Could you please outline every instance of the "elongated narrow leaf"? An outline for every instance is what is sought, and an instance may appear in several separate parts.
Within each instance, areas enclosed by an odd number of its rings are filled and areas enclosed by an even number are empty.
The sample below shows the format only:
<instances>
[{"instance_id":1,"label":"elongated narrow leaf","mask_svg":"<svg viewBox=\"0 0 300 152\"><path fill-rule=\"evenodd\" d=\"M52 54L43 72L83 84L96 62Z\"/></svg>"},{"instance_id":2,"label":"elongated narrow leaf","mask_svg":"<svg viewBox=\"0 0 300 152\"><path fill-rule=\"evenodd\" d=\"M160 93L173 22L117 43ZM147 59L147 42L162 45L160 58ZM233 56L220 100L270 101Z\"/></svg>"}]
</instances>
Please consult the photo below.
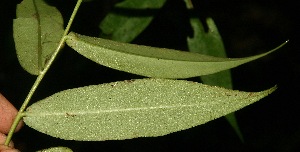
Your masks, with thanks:
<instances>
[{"instance_id":1,"label":"elongated narrow leaf","mask_svg":"<svg viewBox=\"0 0 300 152\"><path fill-rule=\"evenodd\" d=\"M39 131L52 136L68 140L98 141L107 140L118 140L135 138L140 137L152 137L165 135L174 132L190 128L210 121L242 108L259 100L275 90L275 87L265 91L259 92L243 92L230 90L201 84L194 82L182 80L158 79L149 78L110 83L67 90L55 94L30 106L25 113L24 121L29 126Z\"/></svg>"},{"instance_id":2,"label":"elongated narrow leaf","mask_svg":"<svg viewBox=\"0 0 300 152\"><path fill-rule=\"evenodd\" d=\"M37 151L38 152L71 152L73 151L69 148L65 147L52 147L50 148Z\"/></svg>"},{"instance_id":3,"label":"elongated narrow leaf","mask_svg":"<svg viewBox=\"0 0 300 152\"><path fill-rule=\"evenodd\" d=\"M63 33L63 19L61 15L58 10L54 7L50 6L43 0L23 0L17 7L17 11L16 13L17 19L14 19L13 27L14 33L14 38L18 59L22 67L28 72L34 75L38 75L41 70L42 70L44 65L47 60L55 50L61 37Z\"/></svg>"},{"instance_id":4,"label":"elongated narrow leaf","mask_svg":"<svg viewBox=\"0 0 300 152\"><path fill-rule=\"evenodd\" d=\"M194 53L161 48L157 48L146 46L118 42L99 38L95 38L74 33L70 33L66 39L66 43L72 48L85 57L97 63L108 67L127 72L149 77L166 78L186 78L210 74L235 67L237 66L251 61L264 56L274 51L282 46L282 45L266 53L254 56L243 58L229 59L231 58L221 58Z\"/></svg>"},{"instance_id":5,"label":"elongated narrow leaf","mask_svg":"<svg viewBox=\"0 0 300 152\"><path fill-rule=\"evenodd\" d=\"M190 23L193 29L193 37L188 37L187 39L189 51L193 52L198 53L220 57L227 57L224 45L222 39L214 22L211 18L207 18L206 22L208 29L207 33L204 29L202 24L199 19L195 18L191 18ZM223 87L228 89L232 89L232 83L231 74L230 70L225 70L220 72L208 75L201 76L201 79L204 84ZM234 112L224 116L235 131L241 141L244 141L243 136L239 128L235 115L235 113Z\"/></svg>"},{"instance_id":6,"label":"elongated narrow leaf","mask_svg":"<svg viewBox=\"0 0 300 152\"><path fill-rule=\"evenodd\" d=\"M102 31L101 37L123 42L130 42L140 34L150 23L160 8L162 7L166 0L125 0L116 4L114 8L103 20L100 25L100 28Z\"/></svg>"}]
</instances>

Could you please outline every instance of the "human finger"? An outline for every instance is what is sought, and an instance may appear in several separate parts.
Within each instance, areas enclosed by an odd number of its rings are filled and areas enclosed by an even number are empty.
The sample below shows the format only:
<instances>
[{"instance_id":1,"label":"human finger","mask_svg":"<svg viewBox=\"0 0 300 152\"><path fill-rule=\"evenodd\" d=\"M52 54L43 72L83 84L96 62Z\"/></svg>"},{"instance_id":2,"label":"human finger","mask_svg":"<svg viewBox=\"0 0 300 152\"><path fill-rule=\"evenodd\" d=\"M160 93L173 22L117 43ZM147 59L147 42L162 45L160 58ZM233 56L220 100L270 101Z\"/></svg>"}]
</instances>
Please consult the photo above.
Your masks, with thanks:
<instances>
[{"instance_id":1,"label":"human finger","mask_svg":"<svg viewBox=\"0 0 300 152\"><path fill-rule=\"evenodd\" d=\"M6 133L8 133L13 122L16 116L18 111L17 110L0 92L0 133L8 134ZM17 132L21 127L22 127L23 123L22 121L21 121L16 129Z\"/></svg>"},{"instance_id":2,"label":"human finger","mask_svg":"<svg viewBox=\"0 0 300 152\"><path fill-rule=\"evenodd\" d=\"M6 135L2 133L0 133L0 145L4 145L6 139ZM9 147L14 147L14 145L12 141L9 143ZM0 148L0 152L3 152L1 150Z\"/></svg>"}]
</instances>

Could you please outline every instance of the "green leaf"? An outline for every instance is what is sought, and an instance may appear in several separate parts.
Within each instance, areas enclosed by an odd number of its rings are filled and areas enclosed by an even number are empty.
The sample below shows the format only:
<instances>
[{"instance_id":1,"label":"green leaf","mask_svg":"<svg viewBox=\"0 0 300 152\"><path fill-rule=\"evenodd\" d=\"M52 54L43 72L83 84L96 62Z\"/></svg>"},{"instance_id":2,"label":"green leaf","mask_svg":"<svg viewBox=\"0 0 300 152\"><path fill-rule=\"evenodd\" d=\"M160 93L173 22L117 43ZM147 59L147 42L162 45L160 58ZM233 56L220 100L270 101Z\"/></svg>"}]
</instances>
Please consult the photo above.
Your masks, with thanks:
<instances>
[{"instance_id":1,"label":"green leaf","mask_svg":"<svg viewBox=\"0 0 300 152\"><path fill-rule=\"evenodd\" d=\"M205 31L202 24L199 19L195 18L190 18L190 23L193 29L194 33L193 32L193 37L188 37L187 40L190 51L198 53L221 57L226 57L226 54L222 39L214 22L211 18L206 19L206 23L208 27L208 31L206 33Z\"/></svg>"},{"instance_id":2,"label":"green leaf","mask_svg":"<svg viewBox=\"0 0 300 152\"><path fill-rule=\"evenodd\" d=\"M17 19L14 19L13 25L15 46L16 48L18 59L22 67L28 72L34 75L38 75L43 68L48 59L55 50L63 34L63 19L61 15L58 10L54 7L50 6L42 0L24 0L19 4L17 6L17 11L16 13Z\"/></svg>"},{"instance_id":3,"label":"green leaf","mask_svg":"<svg viewBox=\"0 0 300 152\"><path fill-rule=\"evenodd\" d=\"M187 39L189 51L192 52L208 55L219 57L227 57L225 49L223 44L222 39L214 22L211 18L206 19L206 23L208 27L208 31L206 33L204 30L203 26L200 21L200 20L195 18L191 18L190 23L193 29L194 33L194 34L192 38L188 37ZM229 70L224 71L213 74L204 76L201 76L203 83L211 85L224 87L230 89L232 89L232 85L231 74Z\"/></svg>"},{"instance_id":4,"label":"green leaf","mask_svg":"<svg viewBox=\"0 0 300 152\"><path fill-rule=\"evenodd\" d=\"M221 36L218 31L217 27L212 19L210 18L207 19L206 22L208 29L207 33L205 31L202 24L199 19L195 18L191 18L190 23L193 29L194 33L193 32L193 37L188 37L187 39L189 50L192 52L215 56L220 57L227 57L226 53ZM202 76L201 77L202 82L205 84L223 87L228 89L232 89L232 83L231 74L230 70L225 70L220 72L208 75ZM225 116L225 117L229 123L235 131L241 141L245 141L244 140L243 136L240 130L234 113L232 113Z\"/></svg>"},{"instance_id":5,"label":"green leaf","mask_svg":"<svg viewBox=\"0 0 300 152\"><path fill-rule=\"evenodd\" d=\"M36 151L39 152L71 152L73 151L69 148L65 147L52 147L47 149Z\"/></svg>"},{"instance_id":6,"label":"green leaf","mask_svg":"<svg viewBox=\"0 0 300 152\"><path fill-rule=\"evenodd\" d=\"M148 78L146 79L128 80L67 90L57 93L32 105L26 110L24 120L27 125L39 131L52 136L68 140L96 141L111 140L120 140L141 137L152 137L161 136L200 125L242 108L259 100L274 91L276 87L260 92L243 92L210 86L199 83L183 80L159 79Z\"/></svg>"},{"instance_id":7,"label":"green leaf","mask_svg":"<svg viewBox=\"0 0 300 152\"><path fill-rule=\"evenodd\" d=\"M126 0L116 4L113 10L104 18L99 27L102 31L101 37L103 37L117 41L126 42L130 42L142 32L150 23L156 14L159 9L163 6L166 0Z\"/></svg>"},{"instance_id":8,"label":"green leaf","mask_svg":"<svg viewBox=\"0 0 300 152\"><path fill-rule=\"evenodd\" d=\"M276 50L285 44L285 43L278 47L268 52L262 54L244 58L238 58L234 59L209 56L200 54L169 49L152 47L118 42L99 38L95 38L74 33L70 33L66 38L66 43L72 48L85 57L99 64L115 69L148 77L169 78L186 78L210 74L235 67L259 58L264 56Z\"/></svg>"}]
</instances>

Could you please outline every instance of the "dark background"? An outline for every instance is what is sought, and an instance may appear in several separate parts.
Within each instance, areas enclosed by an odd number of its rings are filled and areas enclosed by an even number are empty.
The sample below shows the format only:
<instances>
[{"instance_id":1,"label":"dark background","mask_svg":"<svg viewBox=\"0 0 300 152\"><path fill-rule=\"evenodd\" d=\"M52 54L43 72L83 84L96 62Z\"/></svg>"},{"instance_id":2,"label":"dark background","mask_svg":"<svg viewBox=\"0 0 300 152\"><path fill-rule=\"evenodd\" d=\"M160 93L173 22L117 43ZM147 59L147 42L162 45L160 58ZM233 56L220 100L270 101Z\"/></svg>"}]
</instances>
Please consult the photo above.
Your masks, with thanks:
<instances>
[{"instance_id":1,"label":"dark background","mask_svg":"<svg viewBox=\"0 0 300 152\"><path fill-rule=\"evenodd\" d=\"M276 52L256 61L232 69L234 89L246 91L260 91L278 84L278 90L269 96L256 103L236 112L237 118L246 143L241 142L225 119L221 118L191 129L156 138L142 138L120 141L89 142L65 141L45 135L25 126L13 139L17 148L23 151L33 151L54 146L66 146L71 148L75 151L264 151L293 152L300 151L299 99L298 95L300 66L298 44L299 24L295 23L299 20L296 1L290 0L281 1L253 0L199 0L194 2L196 9L195 14L203 20L207 17L212 17L215 21L223 38L226 49L229 57L243 57L258 54L269 50L290 39L288 44ZM84 58L69 48L65 47L40 85L31 102L42 99L54 93L65 89L120 80L131 79L140 77L100 66ZM15 0L0 0L0 92L18 108L20 107L36 77L25 72L20 66L16 57L12 32L12 22L15 17L16 4L20 2ZM187 35L191 35L192 31L188 22L188 13L185 8L185 4L180 0L168 0L166 4L162 9L157 11L157 16L150 25L133 43L183 50L187 50L186 41ZM112 7L113 1L105 0L99 0L83 4L72 27L72 31L92 36L98 36L100 32L98 25L105 14ZM75 0L50 0L49 2L60 10L66 22L70 15L75 4Z\"/></svg>"}]
</instances>

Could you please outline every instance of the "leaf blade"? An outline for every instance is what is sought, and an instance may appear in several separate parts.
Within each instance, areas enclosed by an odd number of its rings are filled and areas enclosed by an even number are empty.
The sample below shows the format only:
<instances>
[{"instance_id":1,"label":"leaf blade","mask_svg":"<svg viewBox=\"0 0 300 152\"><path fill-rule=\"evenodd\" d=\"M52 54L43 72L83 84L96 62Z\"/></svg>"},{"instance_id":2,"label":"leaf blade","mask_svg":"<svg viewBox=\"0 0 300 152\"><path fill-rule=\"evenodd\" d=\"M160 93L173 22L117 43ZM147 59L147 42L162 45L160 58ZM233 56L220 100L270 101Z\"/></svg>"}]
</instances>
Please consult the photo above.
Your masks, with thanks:
<instances>
[{"instance_id":1,"label":"leaf blade","mask_svg":"<svg viewBox=\"0 0 300 152\"><path fill-rule=\"evenodd\" d=\"M259 92L241 92L219 88L183 80L155 79L137 79L85 87L67 90L60 92L32 105L26 110L24 120L27 125L39 131L55 137L70 140L99 141L106 140L118 140L135 138L140 137L152 137L165 135L174 132L190 128L202 124L248 105L266 96L275 90L275 87L265 91Z\"/></svg>"},{"instance_id":2,"label":"leaf blade","mask_svg":"<svg viewBox=\"0 0 300 152\"><path fill-rule=\"evenodd\" d=\"M254 56L243 58L229 59L231 58L221 58L194 53L162 48L156 48L152 47L118 42L99 38L95 38L77 34L72 32L67 36L66 41L67 45L68 45L80 54L99 64L115 69L148 77L167 78L186 78L210 74L238 66L239 65L246 63L264 56L276 50L286 43L268 52Z\"/></svg>"},{"instance_id":3,"label":"leaf blade","mask_svg":"<svg viewBox=\"0 0 300 152\"><path fill-rule=\"evenodd\" d=\"M19 62L24 69L31 74L36 75L42 70L45 63L50 56L54 51L57 46L60 39L63 33L63 19L61 15L58 10L54 7L50 6L42 0L25 0L17 5L17 11L16 13L17 17L14 21L13 25L14 33L13 32L16 50Z\"/></svg>"},{"instance_id":4,"label":"leaf blade","mask_svg":"<svg viewBox=\"0 0 300 152\"><path fill-rule=\"evenodd\" d=\"M206 33L200 20L195 18L191 18L190 23L193 29L194 33L193 37L188 37L187 40L189 51L199 53L221 57L227 57L224 45L221 36L218 31L217 27L214 22L211 18L206 19L206 23L208 28L208 30ZM208 75L205 75L200 77L203 83L206 84L210 85L223 87L229 89L233 89L232 82L231 74L230 70L225 70L220 72ZM225 116L226 119L235 131L238 136L243 143L244 139L235 116L235 112L232 113Z\"/></svg>"},{"instance_id":5,"label":"leaf blade","mask_svg":"<svg viewBox=\"0 0 300 152\"><path fill-rule=\"evenodd\" d=\"M125 42L130 42L142 32L150 23L153 19L155 15L157 10L163 6L166 0L142 0L144 1L136 0L126 0L116 4L113 10L104 18L99 26L102 31L101 37L111 39L116 41ZM148 11L152 14L147 14Z\"/></svg>"}]
</instances>

